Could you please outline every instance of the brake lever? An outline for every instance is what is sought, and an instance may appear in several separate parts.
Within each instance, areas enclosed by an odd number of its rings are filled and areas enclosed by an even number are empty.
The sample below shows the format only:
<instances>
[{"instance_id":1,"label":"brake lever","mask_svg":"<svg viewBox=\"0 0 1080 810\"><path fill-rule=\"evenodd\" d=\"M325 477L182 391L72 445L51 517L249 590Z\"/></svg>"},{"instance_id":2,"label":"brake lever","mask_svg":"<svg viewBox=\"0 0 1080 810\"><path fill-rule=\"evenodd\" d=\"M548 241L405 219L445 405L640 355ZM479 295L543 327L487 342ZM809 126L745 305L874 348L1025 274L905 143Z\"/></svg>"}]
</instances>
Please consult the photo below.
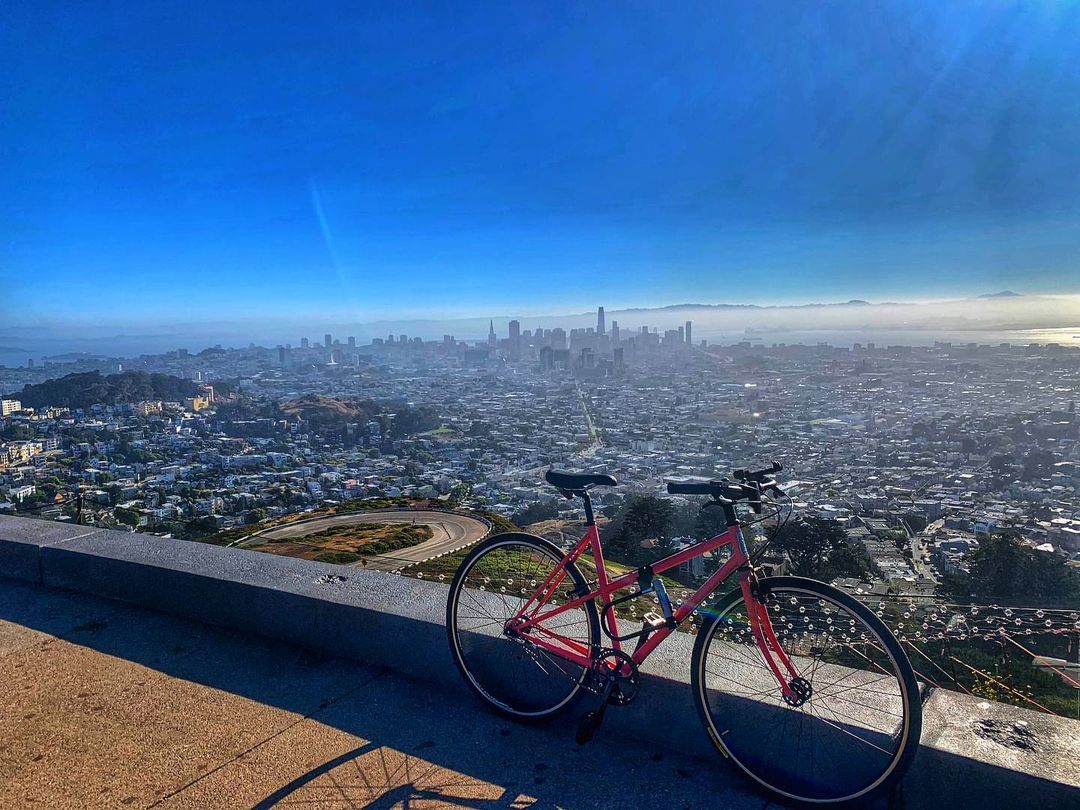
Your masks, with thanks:
<instances>
[{"instance_id":1,"label":"brake lever","mask_svg":"<svg viewBox=\"0 0 1080 810\"><path fill-rule=\"evenodd\" d=\"M764 491L758 483L751 488L754 490L754 497L748 500L754 513L759 515L762 513L763 505L763 497Z\"/></svg>"}]
</instances>

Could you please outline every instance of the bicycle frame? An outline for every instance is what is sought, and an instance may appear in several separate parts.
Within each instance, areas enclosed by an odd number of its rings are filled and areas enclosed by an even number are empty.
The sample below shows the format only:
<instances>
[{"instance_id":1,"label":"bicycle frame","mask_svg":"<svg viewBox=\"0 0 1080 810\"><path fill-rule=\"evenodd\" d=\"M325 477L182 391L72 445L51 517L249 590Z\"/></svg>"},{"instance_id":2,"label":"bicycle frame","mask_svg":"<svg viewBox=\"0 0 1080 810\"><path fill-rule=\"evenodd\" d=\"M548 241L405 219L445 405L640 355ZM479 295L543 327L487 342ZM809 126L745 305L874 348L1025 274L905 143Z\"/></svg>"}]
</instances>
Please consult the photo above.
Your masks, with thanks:
<instances>
[{"instance_id":1,"label":"bicycle frame","mask_svg":"<svg viewBox=\"0 0 1080 810\"><path fill-rule=\"evenodd\" d=\"M644 568L629 572L614 579L608 578L597 526L590 522L586 533L528 598L505 626L512 635L522 637L553 654L587 668L593 666L593 652L588 646L567 638L543 626L543 622L598 598L609 605L613 593L639 583ZM756 574L749 564L749 555L740 526L736 522L719 535L651 563L648 567L655 576L705 553L727 547L731 549L730 559L713 574L682 604L673 611L674 622L654 630L629 657L638 666L733 572L741 569L740 586L747 609L750 628L756 643L785 697L794 695L788 682L799 674L779 644L767 612L755 595ZM573 594L573 598L544 610L568 575L566 568L590 548L592 552L597 572L598 588L584 594ZM601 612L601 619L616 650L622 651L615 610Z\"/></svg>"}]
</instances>

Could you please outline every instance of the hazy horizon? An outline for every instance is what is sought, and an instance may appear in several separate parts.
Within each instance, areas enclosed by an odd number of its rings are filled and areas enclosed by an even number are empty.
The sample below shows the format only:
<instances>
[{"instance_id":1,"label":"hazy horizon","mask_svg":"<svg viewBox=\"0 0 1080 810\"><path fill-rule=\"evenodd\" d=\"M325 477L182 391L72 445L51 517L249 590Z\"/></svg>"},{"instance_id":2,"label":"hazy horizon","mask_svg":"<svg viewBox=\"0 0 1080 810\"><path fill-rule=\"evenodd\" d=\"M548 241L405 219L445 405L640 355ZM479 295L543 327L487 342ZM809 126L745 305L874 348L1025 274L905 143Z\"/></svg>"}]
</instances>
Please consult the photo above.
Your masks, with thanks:
<instances>
[{"instance_id":1,"label":"hazy horizon","mask_svg":"<svg viewBox=\"0 0 1080 810\"><path fill-rule=\"evenodd\" d=\"M870 341L924 345L940 340L984 342L1060 342L1080 346L1080 295L1033 296L988 294L975 298L914 302L811 302L796 305L672 304L651 308L605 309L609 327L616 320L627 334L646 326L662 330L693 321L695 338L729 344L743 339L779 342L830 342L839 345ZM184 348L195 351L217 344L238 347L254 343L267 346L290 343L297 347L304 336L318 345L327 331L343 342L351 335L364 344L390 333L435 340L452 333L458 340L485 340L490 322L503 337L510 319L518 319L523 330L560 327L568 330L596 325L596 311L581 308L571 313L524 316L517 313L487 313L468 318L386 319L368 322L344 322L315 316L307 319L213 322L161 322L120 328L109 324L66 326L8 327L0 330L0 364L16 365L28 358L79 352L126 356Z\"/></svg>"}]
</instances>

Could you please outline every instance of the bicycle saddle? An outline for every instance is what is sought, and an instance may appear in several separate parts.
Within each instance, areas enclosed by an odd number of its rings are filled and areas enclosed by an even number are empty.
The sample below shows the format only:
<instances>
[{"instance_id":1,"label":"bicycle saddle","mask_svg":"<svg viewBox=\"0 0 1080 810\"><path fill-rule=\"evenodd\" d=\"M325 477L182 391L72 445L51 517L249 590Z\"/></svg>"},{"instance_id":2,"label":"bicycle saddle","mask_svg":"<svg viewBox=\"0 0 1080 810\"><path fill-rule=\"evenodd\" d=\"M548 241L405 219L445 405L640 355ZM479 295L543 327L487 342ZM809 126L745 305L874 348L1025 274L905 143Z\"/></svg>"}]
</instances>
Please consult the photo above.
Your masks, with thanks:
<instances>
[{"instance_id":1,"label":"bicycle saddle","mask_svg":"<svg viewBox=\"0 0 1080 810\"><path fill-rule=\"evenodd\" d=\"M545 480L559 490L573 492L582 491L591 486L617 486L616 478L606 474L594 473L574 473L549 469L545 474Z\"/></svg>"}]
</instances>

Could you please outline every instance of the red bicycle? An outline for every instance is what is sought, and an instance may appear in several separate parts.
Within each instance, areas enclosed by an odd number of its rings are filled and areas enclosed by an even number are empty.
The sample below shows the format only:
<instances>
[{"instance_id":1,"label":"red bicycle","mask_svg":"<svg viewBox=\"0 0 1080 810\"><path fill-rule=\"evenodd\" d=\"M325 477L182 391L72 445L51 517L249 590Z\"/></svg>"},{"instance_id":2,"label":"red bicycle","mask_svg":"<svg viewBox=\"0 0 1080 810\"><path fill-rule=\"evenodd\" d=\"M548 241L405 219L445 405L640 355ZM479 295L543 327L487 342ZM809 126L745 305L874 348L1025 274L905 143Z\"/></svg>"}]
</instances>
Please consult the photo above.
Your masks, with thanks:
<instances>
[{"instance_id":1,"label":"red bicycle","mask_svg":"<svg viewBox=\"0 0 1080 810\"><path fill-rule=\"evenodd\" d=\"M733 480L668 483L669 494L707 496L726 516L724 533L613 578L608 574L589 492L592 487L617 485L610 475L548 471L545 478L567 498L582 498L588 532L566 553L546 539L520 532L493 536L476 547L462 563L453 580L447 604L447 627L453 657L470 688L499 713L519 720L536 721L554 716L588 693L597 699L598 707L582 716L577 735L580 744L592 738L608 707L633 701L640 684L639 667L655 648L687 621L700 625L691 657L691 683L698 712L716 748L756 783L782 799L821 804L860 802L889 788L904 774L918 746L921 728L921 698L914 672L898 641L875 614L853 597L823 582L792 576L760 577L746 543L736 507L742 501L758 514L784 492L772 476L783 468L776 462L763 471L736 471ZM727 549L729 557L698 589L672 602L660 574L706 553ZM643 596L651 596L660 613L645 612L640 630L621 634L618 613ZM737 574L737 588L706 609L702 604L732 574ZM578 563L591 550L596 582L589 584Z\"/></svg>"}]
</instances>

